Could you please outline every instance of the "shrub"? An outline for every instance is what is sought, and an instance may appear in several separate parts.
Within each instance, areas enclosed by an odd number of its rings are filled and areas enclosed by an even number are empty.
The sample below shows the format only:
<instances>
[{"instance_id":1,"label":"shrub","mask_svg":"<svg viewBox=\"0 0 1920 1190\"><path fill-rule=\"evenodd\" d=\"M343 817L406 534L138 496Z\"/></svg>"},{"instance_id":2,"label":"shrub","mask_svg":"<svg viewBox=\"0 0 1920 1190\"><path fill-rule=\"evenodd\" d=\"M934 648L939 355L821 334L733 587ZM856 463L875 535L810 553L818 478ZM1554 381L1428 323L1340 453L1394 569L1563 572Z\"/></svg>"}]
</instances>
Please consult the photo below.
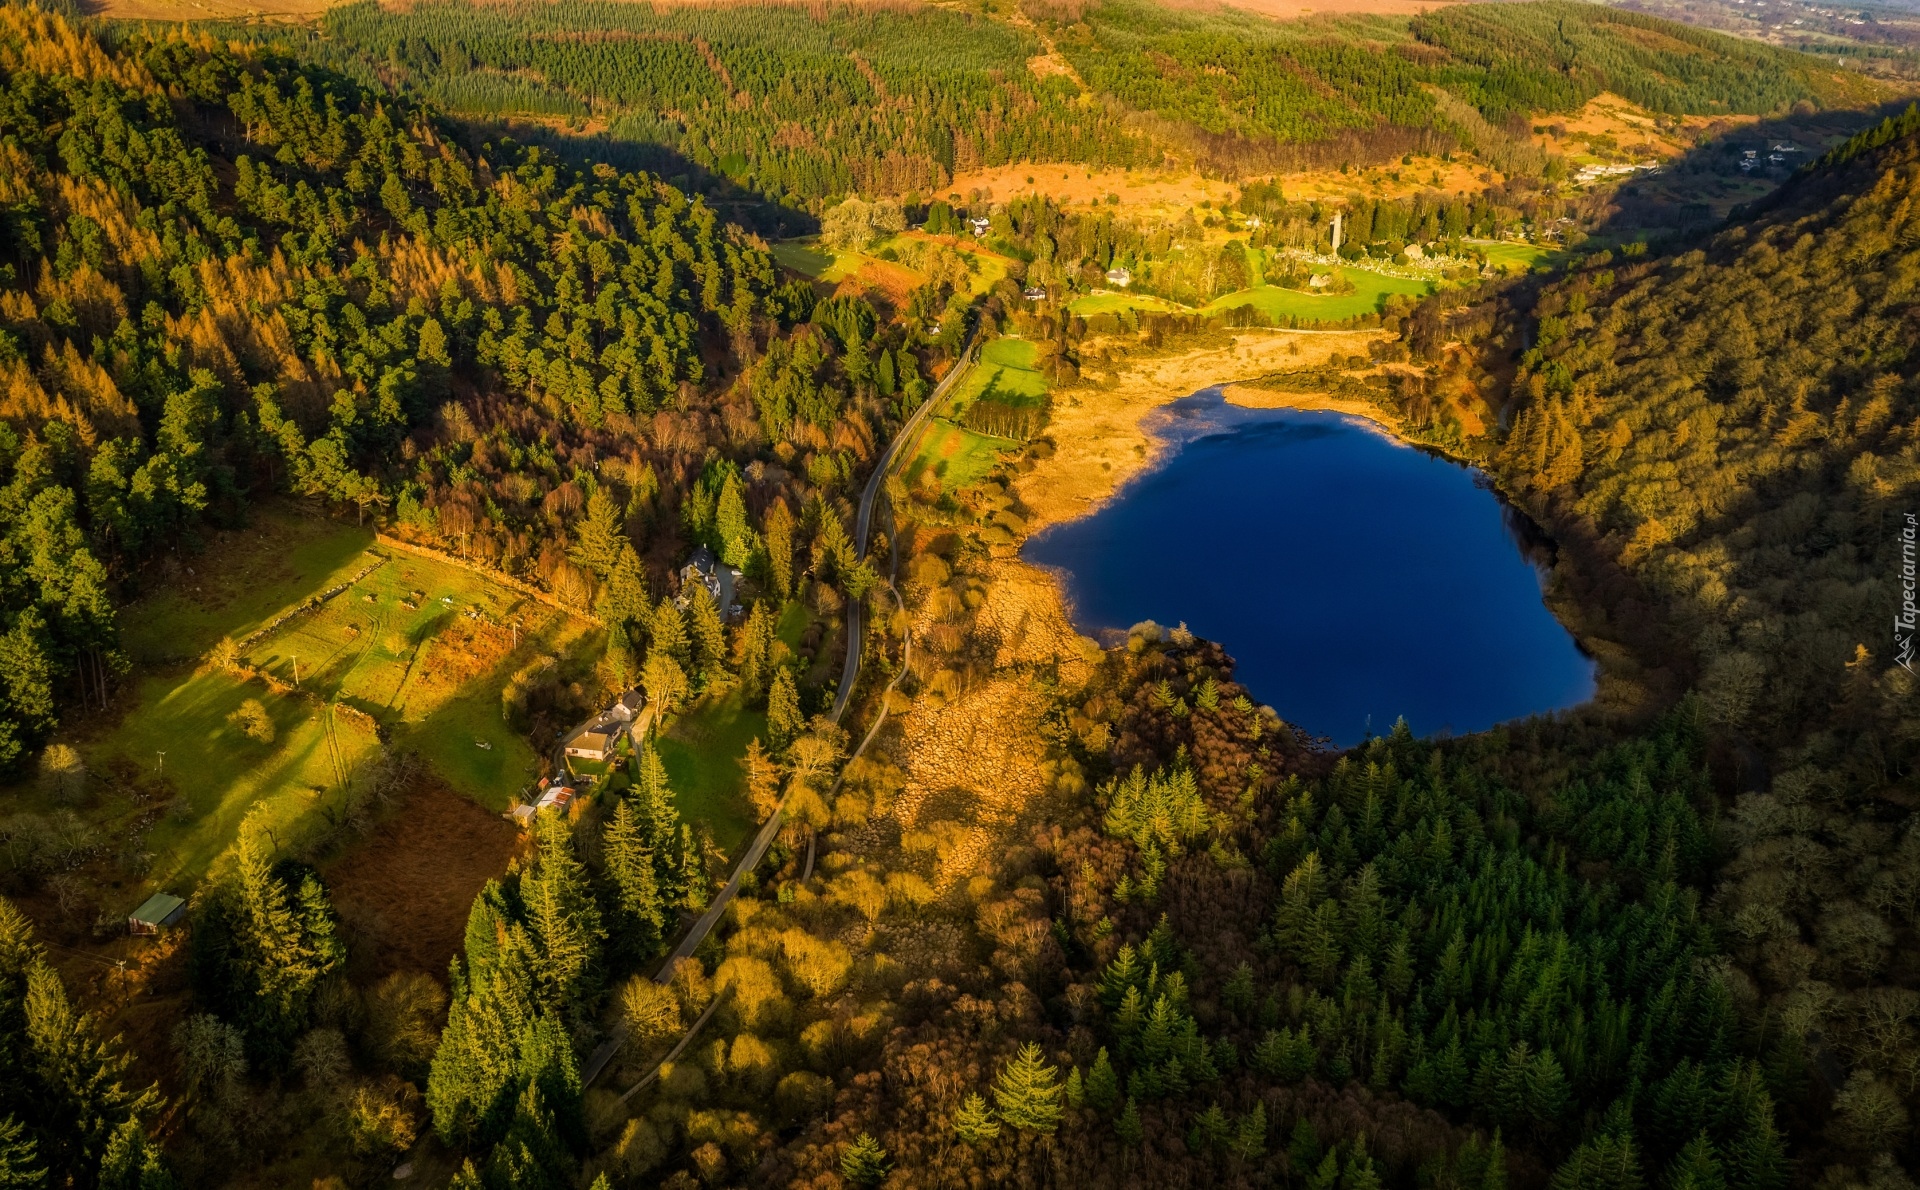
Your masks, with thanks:
<instances>
[{"instance_id":1,"label":"shrub","mask_svg":"<svg viewBox=\"0 0 1920 1190\"><path fill-rule=\"evenodd\" d=\"M39 760L39 779L42 790L49 798L62 803L76 803L83 797L86 789L87 772L84 762L76 749L62 742L47 745Z\"/></svg>"}]
</instances>

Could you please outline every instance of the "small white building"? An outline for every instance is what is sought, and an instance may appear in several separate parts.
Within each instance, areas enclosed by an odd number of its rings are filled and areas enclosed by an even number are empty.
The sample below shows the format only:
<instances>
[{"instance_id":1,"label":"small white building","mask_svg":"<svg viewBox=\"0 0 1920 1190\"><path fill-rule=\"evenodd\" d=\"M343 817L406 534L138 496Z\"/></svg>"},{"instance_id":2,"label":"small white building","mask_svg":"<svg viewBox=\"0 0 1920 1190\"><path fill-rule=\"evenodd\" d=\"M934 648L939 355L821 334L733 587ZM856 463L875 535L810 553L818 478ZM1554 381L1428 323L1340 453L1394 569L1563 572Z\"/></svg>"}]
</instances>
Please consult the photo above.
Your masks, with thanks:
<instances>
[{"instance_id":1,"label":"small white building","mask_svg":"<svg viewBox=\"0 0 1920 1190\"><path fill-rule=\"evenodd\" d=\"M989 219L984 217L969 218L968 223L973 235L977 238L983 238L987 235L990 225Z\"/></svg>"},{"instance_id":2,"label":"small white building","mask_svg":"<svg viewBox=\"0 0 1920 1190\"><path fill-rule=\"evenodd\" d=\"M1048 296L1048 291L1042 286L1028 286L1023 291L1023 297L1027 300L1033 302L1044 302Z\"/></svg>"},{"instance_id":3,"label":"small white building","mask_svg":"<svg viewBox=\"0 0 1920 1190\"><path fill-rule=\"evenodd\" d=\"M1106 271L1105 278L1107 283L1119 288L1127 288L1132 282L1132 272L1123 266L1116 266Z\"/></svg>"}]
</instances>

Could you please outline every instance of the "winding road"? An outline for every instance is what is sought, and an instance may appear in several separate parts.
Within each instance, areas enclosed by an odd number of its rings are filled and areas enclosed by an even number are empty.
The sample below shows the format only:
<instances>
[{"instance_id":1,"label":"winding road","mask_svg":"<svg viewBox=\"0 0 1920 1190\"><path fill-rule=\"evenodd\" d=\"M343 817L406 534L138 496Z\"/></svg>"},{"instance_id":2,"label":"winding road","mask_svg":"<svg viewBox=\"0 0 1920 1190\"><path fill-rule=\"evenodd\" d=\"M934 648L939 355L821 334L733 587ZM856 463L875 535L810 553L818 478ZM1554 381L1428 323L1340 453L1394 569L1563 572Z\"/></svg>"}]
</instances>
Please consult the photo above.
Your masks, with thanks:
<instances>
[{"instance_id":1,"label":"winding road","mask_svg":"<svg viewBox=\"0 0 1920 1190\"><path fill-rule=\"evenodd\" d=\"M886 479L908 445L915 441L929 417L975 360L980 336L976 325L962 354L888 444L863 489L857 511L853 542L858 559L865 560L872 517ZM742 853L728 881L653 975L657 982L667 983L677 960L691 957L714 929L751 872L758 866L783 824L785 797ZM861 600L848 600L846 608L847 651L839 686L829 716L838 724L849 704L862 661L864 630ZM583 1085L590 1085L607 1066L625 1039L618 1031L590 1055L582 1072ZM682 1047L711 1016L711 1007L689 1030ZM877 721L861 745L862 750L878 730ZM632 1093L651 1079L657 1068L627 1093Z\"/></svg>"}]
</instances>

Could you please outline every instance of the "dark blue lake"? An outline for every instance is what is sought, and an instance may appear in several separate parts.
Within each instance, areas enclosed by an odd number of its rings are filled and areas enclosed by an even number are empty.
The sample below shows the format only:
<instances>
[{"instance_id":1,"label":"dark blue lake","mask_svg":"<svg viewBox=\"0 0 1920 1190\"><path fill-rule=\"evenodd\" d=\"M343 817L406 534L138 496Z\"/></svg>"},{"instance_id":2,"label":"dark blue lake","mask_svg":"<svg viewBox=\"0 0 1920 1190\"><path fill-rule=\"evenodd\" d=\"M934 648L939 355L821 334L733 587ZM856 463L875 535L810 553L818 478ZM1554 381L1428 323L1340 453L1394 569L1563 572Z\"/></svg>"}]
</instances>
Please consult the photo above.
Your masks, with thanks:
<instances>
[{"instance_id":1,"label":"dark blue lake","mask_svg":"<svg viewBox=\"0 0 1920 1190\"><path fill-rule=\"evenodd\" d=\"M1537 543L1528 543L1526 524L1475 471L1399 442L1368 422L1339 414L1238 408L1211 388L1156 411L1147 427L1168 446L1159 462L1090 516L1049 528L1028 541L1023 557L1062 572L1078 628L1094 636L1150 619L1220 642L1237 661L1236 678L1289 722L1348 746L1404 716L1417 734L1476 732L1503 721L1580 704L1594 693L1594 666L1544 604Z\"/></svg>"}]
</instances>

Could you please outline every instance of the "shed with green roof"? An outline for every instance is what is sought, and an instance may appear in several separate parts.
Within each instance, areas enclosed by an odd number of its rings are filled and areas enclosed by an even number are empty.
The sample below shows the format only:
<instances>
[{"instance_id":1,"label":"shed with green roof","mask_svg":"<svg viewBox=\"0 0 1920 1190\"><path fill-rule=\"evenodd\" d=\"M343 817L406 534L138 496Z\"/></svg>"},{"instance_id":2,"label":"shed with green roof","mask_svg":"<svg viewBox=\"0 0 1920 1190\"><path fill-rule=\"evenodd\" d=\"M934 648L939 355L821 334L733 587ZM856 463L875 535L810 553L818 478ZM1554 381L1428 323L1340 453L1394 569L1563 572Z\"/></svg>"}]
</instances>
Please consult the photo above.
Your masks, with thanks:
<instances>
[{"instance_id":1,"label":"shed with green roof","mask_svg":"<svg viewBox=\"0 0 1920 1190\"><path fill-rule=\"evenodd\" d=\"M156 935L177 923L184 914L186 900L168 893L157 892L140 905L129 917L129 933L136 935Z\"/></svg>"}]
</instances>

